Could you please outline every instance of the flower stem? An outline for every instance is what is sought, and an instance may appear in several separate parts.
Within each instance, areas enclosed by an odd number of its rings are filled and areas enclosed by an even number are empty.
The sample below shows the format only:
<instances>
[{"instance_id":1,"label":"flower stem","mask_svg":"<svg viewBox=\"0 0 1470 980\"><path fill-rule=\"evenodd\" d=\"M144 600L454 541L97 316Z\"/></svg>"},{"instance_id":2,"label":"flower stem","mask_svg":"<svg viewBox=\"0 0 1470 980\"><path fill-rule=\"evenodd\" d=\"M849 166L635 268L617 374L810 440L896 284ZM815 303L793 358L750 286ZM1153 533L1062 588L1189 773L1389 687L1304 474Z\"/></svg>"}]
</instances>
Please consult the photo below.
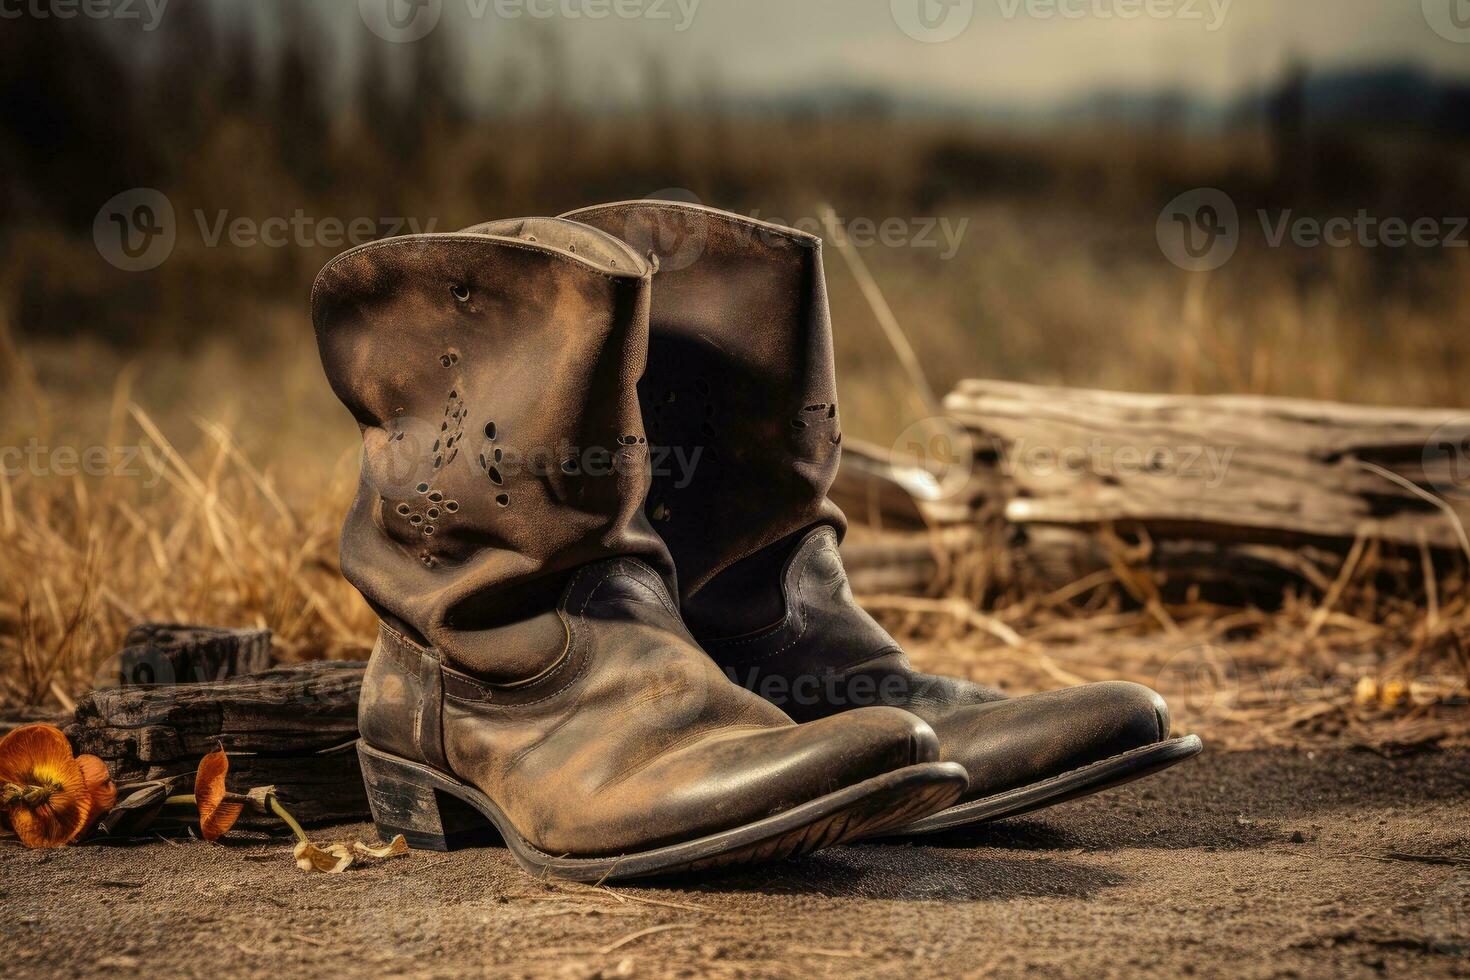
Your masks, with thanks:
<instances>
[{"instance_id":1,"label":"flower stem","mask_svg":"<svg viewBox=\"0 0 1470 980\"><path fill-rule=\"evenodd\" d=\"M301 843L307 843L308 839L304 830L291 814L283 807L274 793L267 797L268 805L273 813L286 824ZM197 798L192 793L168 797L165 801L165 805L197 805ZM257 802L248 796L228 792L223 798L225 802L252 804Z\"/></svg>"},{"instance_id":2,"label":"flower stem","mask_svg":"<svg viewBox=\"0 0 1470 980\"><path fill-rule=\"evenodd\" d=\"M302 827L285 809L280 803L274 793L268 797L269 804L273 812L284 822L288 825L302 844L308 843L308 839Z\"/></svg>"}]
</instances>

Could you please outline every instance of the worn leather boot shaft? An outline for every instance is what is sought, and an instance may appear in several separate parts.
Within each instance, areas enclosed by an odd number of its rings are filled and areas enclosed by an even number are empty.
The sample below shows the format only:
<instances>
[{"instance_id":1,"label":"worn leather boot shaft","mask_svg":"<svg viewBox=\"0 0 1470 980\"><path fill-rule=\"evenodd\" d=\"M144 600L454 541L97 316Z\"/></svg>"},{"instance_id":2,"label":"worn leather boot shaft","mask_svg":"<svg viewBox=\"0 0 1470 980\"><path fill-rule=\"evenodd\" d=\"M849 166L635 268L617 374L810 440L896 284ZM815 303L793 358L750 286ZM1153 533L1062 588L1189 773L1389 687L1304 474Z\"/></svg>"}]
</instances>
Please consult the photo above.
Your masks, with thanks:
<instances>
[{"instance_id":1,"label":"worn leather boot shaft","mask_svg":"<svg viewBox=\"0 0 1470 980\"><path fill-rule=\"evenodd\" d=\"M925 723L899 710L876 708L857 717L798 727L775 706L730 683L695 643L678 616L670 555L644 515L649 449L635 392L646 352L651 261L604 233L555 218L492 222L458 234L395 239L350 250L323 269L313 294L314 323L331 387L360 423L364 446L361 481L342 535L342 571L381 615L384 625L364 682L359 721L375 819L441 847L456 834L443 792L460 795L496 824L523 862L565 856L624 855L730 832L938 756L937 742ZM820 845L843 815L835 812L822 827L799 826L758 854ZM926 774L925 801L959 795L963 771Z\"/></svg>"},{"instance_id":2,"label":"worn leather boot shaft","mask_svg":"<svg viewBox=\"0 0 1470 980\"><path fill-rule=\"evenodd\" d=\"M654 337L641 390L645 421L658 458L647 511L676 559L684 616L699 636L760 628L782 615L775 584L783 554L771 557L777 568L751 569L741 563L768 548L818 524L844 529L842 513L827 497L840 460L841 426L837 401L830 319L819 237L717 211L655 201L591 208L571 215L658 256L661 267L655 290Z\"/></svg>"},{"instance_id":3,"label":"worn leather boot shaft","mask_svg":"<svg viewBox=\"0 0 1470 980\"><path fill-rule=\"evenodd\" d=\"M670 575L670 558L641 510L648 483L647 446L635 393L644 358L651 270L639 256L610 238L583 231L580 254L508 237L473 234L414 236L365 246L346 253L324 268L313 295L316 330L327 378L360 426L364 442L361 482L342 535L342 571L387 622L438 651L450 664L490 681L510 684L535 678L560 656L560 626L507 648L503 626L524 623L527 605L549 607L572 571L598 559L633 556Z\"/></svg>"},{"instance_id":4,"label":"worn leather boot shaft","mask_svg":"<svg viewBox=\"0 0 1470 980\"><path fill-rule=\"evenodd\" d=\"M1014 700L978 683L916 672L898 643L854 601L838 549L845 527L841 513L826 496L838 465L841 437L834 382L831 329L818 238L725 212L672 202L640 201L587 208L567 215L656 254L664 266L654 288L648 368L641 401L656 455L702 459L692 478L676 470L657 470L650 498L656 528L668 541L680 576L684 616L697 639L736 682L762 694L798 720L821 718L866 705L898 706L923 718L937 730L944 758L963 764L971 774L970 798L1026 785L1166 738L1169 712L1157 694L1137 684L1102 684Z\"/></svg>"}]
</instances>

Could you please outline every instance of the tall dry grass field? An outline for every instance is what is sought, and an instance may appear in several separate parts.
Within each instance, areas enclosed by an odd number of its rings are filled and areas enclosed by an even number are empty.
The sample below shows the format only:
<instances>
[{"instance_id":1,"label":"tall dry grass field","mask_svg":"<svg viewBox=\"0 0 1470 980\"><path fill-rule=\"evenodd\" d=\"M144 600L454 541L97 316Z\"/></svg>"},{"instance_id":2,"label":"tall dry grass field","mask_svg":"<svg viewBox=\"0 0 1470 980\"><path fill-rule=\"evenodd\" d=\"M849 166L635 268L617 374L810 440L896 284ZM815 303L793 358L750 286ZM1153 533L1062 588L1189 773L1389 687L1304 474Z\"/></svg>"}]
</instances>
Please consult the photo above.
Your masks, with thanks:
<instances>
[{"instance_id":1,"label":"tall dry grass field","mask_svg":"<svg viewBox=\"0 0 1470 980\"><path fill-rule=\"evenodd\" d=\"M486 173L511 123L494 138L472 129L458 152L433 154L433 176L413 185L408 208L448 230L509 211L550 213L592 201L686 186L708 203L814 226L820 200L832 200L844 221L943 218L962 231L950 250L905 243L860 249L938 391L967 376L1147 391L1255 393L1403 405L1470 405L1470 253L1463 249L1388 258L1362 250L1268 249L1254 235L1227 266L1211 274L1187 274L1166 261L1153 238L1158 209L1181 189L1233 180L1265 199L1271 164L1257 142L1205 143L1148 139L959 137L933 126L828 122L807 125L714 118L697 123L646 122L650 142L629 141L613 122L588 128L582 150L548 175L535 168L556 156L548 135L525 123L522 157ZM48 227L10 228L4 243L12 261L0 288L0 612L0 691L7 702L63 705L92 682L129 626L146 619L270 627L283 658L362 657L373 638L374 618L338 573L337 530L357 477L357 432L321 377L305 302L312 272L332 251L207 248L189 235L152 279L101 269L90 239ZM827 261L847 432L885 446L923 412L848 270L831 249ZM180 212L210 203L257 215L288 213L306 199L327 215L380 213L352 180L336 198L281 191L287 178L215 166L175 195ZM243 133L225 125L203 149L224 162Z\"/></svg>"}]
</instances>

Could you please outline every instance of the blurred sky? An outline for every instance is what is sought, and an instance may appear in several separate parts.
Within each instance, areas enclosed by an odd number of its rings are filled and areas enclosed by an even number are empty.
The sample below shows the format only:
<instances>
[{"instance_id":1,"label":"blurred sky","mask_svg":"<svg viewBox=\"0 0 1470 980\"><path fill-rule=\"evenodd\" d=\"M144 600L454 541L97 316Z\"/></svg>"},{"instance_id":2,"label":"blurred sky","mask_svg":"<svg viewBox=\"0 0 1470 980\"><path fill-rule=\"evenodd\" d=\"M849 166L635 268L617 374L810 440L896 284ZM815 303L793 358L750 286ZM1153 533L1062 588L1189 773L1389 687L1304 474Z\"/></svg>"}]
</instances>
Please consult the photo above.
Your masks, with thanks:
<instances>
[{"instance_id":1,"label":"blurred sky","mask_svg":"<svg viewBox=\"0 0 1470 980\"><path fill-rule=\"evenodd\" d=\"M871 87L894 95L1024 108L1077 99L1108 89L1149 91L1173 87L1216 100L1259 89L1278 77L1293 54L1315 69L1408 63L1446 74L1470 75L1470 44L1447 39L1430 26L1436 18L1443 24L1455 4L1462 22L1470 23L1470 0L426 0L443 4L439 31L448 31L465 60L471 99L489 103L503 73L504 55L527 48L528 39L554 33L581 80L577 95L616 102L641 100L650 53L666 65L676 91L719 87L729 94L769 96L806 89L842 86ZM329 27L340 67L350 63L365 32L362 9L414 0L285 0L312 8ZM932 14L969 15L968 27L952 40L931 44L913 39L897 25L920 3ZM210 0L226 17L255 16L268 39L274 5L253 0ZM591 18L588 4L624 3L644 16ZM1123 10L1152 7L1173 14L1122 19Z\"/></svg>"}]
</instances>

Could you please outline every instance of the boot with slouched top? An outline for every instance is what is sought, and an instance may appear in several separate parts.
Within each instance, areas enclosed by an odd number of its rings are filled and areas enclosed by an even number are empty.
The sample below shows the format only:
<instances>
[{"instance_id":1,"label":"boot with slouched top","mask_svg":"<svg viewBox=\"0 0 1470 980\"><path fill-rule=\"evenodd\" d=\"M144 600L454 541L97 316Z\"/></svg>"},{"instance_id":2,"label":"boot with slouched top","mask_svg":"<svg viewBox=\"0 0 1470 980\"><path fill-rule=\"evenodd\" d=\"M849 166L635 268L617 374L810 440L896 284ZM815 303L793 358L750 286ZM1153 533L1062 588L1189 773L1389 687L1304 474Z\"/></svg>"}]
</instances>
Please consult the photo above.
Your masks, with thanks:
<instances>
[{"instance_id":1,"label":"boot with slouched top","mask_svg":"<svg viewBox=\"0 0 1470 980\"><path fill-rule=\"evenodd\" d=\"M640 387L645 424L666 465L656 467L647 509L676 562L683 616L697 640L736 682L762 694L799 721L837 717L875 705L902 707L928 721L938 734L944 759L961 763L970 774L970 788L956 807L909 822L904 833L934 832L1014 815L1103 789L1166 768L1202 750L1198 737L1171 738L1168 708L1157 693L1136 683L1100 683L1013 699L977 683L915 672L899 644L854 602L838 548L846 522L827 494L838 466L842 436L820 238L799 231L696 205L647 200L591 207L563 216L598 228L660 258L662 270L654 285L648 367Z\"/></svg>"},{"instance_id":2,"label":"boot with slouched top","mask_svg":"<svg viewBox=\"0 0 1470 980\"><path fill-rule=\"evenodd\" d=\"M342 571L381 617L381 630L361 691L359 752L374 819L385 839L402 832L412 846L438 849L502 841L525 869L578 880L610 880L715 867L804 853L939 811L957 799L967 782L961 767L941 761L930 726L904 711L880 707L804 725L726 679L694 642L677 612L670 555L642 512L649 479L648 448L635 390L645 362L652 263L600 231L552 219L492 223L460 233L401 237L351 249L325 266L313 290L313 318L327 379L359 424L365 445L361 481L342 536Z\"/></svg>"}]
</instances>

